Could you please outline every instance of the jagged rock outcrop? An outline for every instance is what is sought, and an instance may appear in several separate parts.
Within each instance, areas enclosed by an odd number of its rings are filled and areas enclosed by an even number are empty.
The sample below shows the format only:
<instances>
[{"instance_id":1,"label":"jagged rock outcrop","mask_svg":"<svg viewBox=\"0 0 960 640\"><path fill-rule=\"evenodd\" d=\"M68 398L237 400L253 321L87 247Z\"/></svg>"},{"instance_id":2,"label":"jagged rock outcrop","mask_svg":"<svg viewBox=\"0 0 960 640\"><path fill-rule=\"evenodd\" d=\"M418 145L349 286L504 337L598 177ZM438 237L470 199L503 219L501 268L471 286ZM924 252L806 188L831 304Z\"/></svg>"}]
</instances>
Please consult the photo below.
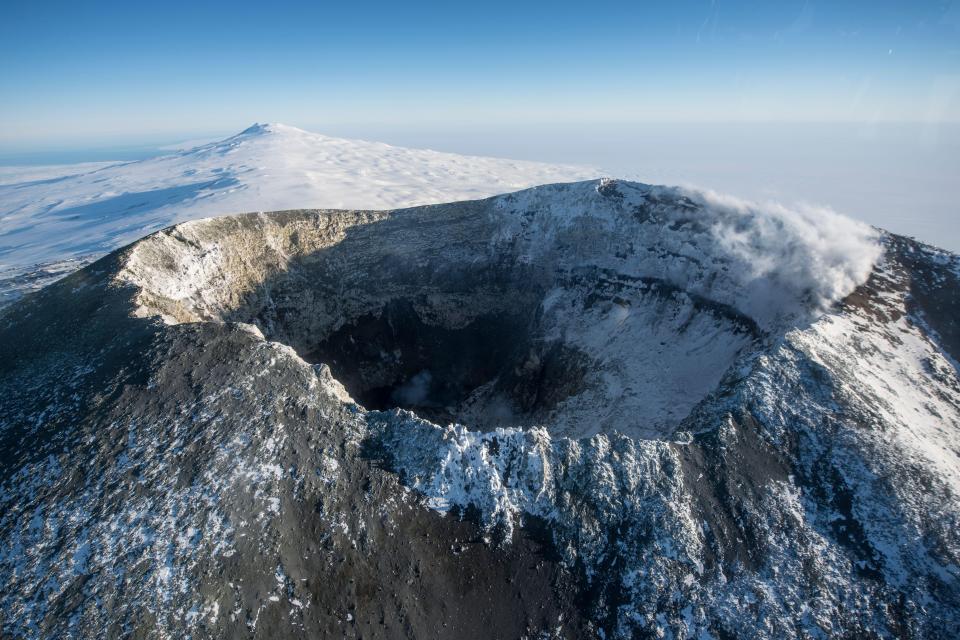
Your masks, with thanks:
<instances>
[{"instance_id":1,"label":"jagged rock outcrop","mask_svg":"<svg viewBox=\"0 0 960 640\"><path fill-rule=\"evenodd\" d=\"M960 632L960 499L959 261L955 256L821 212L769 210L677 189L606 181L547 186L485 200L386 212L294 211L191 221L155 234L0 312L0 626L14 637L275 637L314 635L357 637L951 637Z\"/></svg>"}]
</instances>

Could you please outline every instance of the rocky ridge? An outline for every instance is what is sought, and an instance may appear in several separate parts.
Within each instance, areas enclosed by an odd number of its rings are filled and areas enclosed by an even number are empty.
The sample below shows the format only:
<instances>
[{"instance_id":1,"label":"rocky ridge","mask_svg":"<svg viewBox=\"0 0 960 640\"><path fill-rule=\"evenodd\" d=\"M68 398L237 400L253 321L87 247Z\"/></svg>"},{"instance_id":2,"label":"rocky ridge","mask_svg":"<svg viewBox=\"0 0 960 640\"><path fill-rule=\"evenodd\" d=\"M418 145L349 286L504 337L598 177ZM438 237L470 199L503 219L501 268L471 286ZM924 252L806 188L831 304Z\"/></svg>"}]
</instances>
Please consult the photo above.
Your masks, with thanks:
<instances>
[{"instance_id":1,"label":"rocky ridge","mask_svg":"<svg viewBox=\"0 0 960 640\"><path fill-rule=\"evenodd\" d=\"M291 211L188 222L152 235L13 305L0 316L0 539L3 632L26 637L148 636L549 637L950 637L960 630L958 503L958 258L821 212L767 210L690 191L611 181L540 187L491 199L394 211Z\"/></svg>"}]
</instances>

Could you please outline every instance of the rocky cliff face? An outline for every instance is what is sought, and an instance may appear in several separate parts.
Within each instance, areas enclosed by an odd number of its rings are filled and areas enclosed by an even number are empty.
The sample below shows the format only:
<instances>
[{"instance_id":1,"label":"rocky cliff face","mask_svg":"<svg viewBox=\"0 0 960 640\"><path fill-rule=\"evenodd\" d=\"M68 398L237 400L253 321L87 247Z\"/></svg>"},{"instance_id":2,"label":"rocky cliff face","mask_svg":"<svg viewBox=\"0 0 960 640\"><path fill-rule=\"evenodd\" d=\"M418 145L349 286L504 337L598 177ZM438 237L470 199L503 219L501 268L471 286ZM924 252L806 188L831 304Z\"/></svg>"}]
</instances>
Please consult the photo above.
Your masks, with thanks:
<instances>
[{"instance_id":1,"label":"rocky cliff face","mask_svg":"<svg viewBox=\"0 0 960 640\"><path fill-rule=\"evenodd\" d=\"M486 200L384 212L294 211L195 221L159 232L16 304L0 315L0 576L3 632L26 637L150 636L549 637L950 637L960 632L960 501L959 259L949 254L824 213L769 210L675 189L605 181L542 187Z\"/></svg>"}]
</instances>

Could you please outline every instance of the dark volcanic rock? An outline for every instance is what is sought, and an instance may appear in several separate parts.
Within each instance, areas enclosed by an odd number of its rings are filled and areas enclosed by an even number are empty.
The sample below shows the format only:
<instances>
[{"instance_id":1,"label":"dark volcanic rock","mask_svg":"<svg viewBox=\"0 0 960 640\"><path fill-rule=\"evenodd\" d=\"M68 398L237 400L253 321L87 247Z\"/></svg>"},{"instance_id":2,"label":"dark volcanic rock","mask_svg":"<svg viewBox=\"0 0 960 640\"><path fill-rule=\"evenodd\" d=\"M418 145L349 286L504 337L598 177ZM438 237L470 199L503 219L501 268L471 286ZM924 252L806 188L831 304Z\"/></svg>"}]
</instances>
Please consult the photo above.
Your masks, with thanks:
<instances>
[{"instance_id":1,"label":"dark volcanic rock","mask_svg":"<svg viewBox=\"0 0 960 640\"><path fill-rule=\"evenodd\" d=\"M675 190L606 181L540 188L483 201L387 212L284 211L186 223L149 237L0 312L0 626L10 637L713 637L954 637L960 633L958 407L956 256L848 223L839 246L792 218Z\"/></svg>"}]
</instances>

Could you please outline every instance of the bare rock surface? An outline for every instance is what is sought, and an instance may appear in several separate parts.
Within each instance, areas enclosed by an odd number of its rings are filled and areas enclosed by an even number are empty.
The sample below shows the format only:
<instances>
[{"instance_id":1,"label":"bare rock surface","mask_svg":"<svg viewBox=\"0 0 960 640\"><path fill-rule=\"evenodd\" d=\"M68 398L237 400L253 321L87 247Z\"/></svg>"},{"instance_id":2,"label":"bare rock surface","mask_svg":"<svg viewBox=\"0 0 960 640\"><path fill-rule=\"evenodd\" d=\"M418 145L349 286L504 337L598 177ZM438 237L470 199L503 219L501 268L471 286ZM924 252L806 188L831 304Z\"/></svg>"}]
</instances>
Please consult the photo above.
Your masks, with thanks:
<instances>
[{"instance_id":1,"label":"bare rock surface","mask_svg":"<svg viewBox=\"0 0 960 640\"><path fill-rule=\"evenodd\" d=\"M624 182L596 181L541 187L484 200L388 211L289 211L186 222L153 234L0 311L0 626L11 637L410 637L939 638L960 635L960 418L958 257L827 214L764 209L700 193Z\"/></svg>"}]
</instances>

